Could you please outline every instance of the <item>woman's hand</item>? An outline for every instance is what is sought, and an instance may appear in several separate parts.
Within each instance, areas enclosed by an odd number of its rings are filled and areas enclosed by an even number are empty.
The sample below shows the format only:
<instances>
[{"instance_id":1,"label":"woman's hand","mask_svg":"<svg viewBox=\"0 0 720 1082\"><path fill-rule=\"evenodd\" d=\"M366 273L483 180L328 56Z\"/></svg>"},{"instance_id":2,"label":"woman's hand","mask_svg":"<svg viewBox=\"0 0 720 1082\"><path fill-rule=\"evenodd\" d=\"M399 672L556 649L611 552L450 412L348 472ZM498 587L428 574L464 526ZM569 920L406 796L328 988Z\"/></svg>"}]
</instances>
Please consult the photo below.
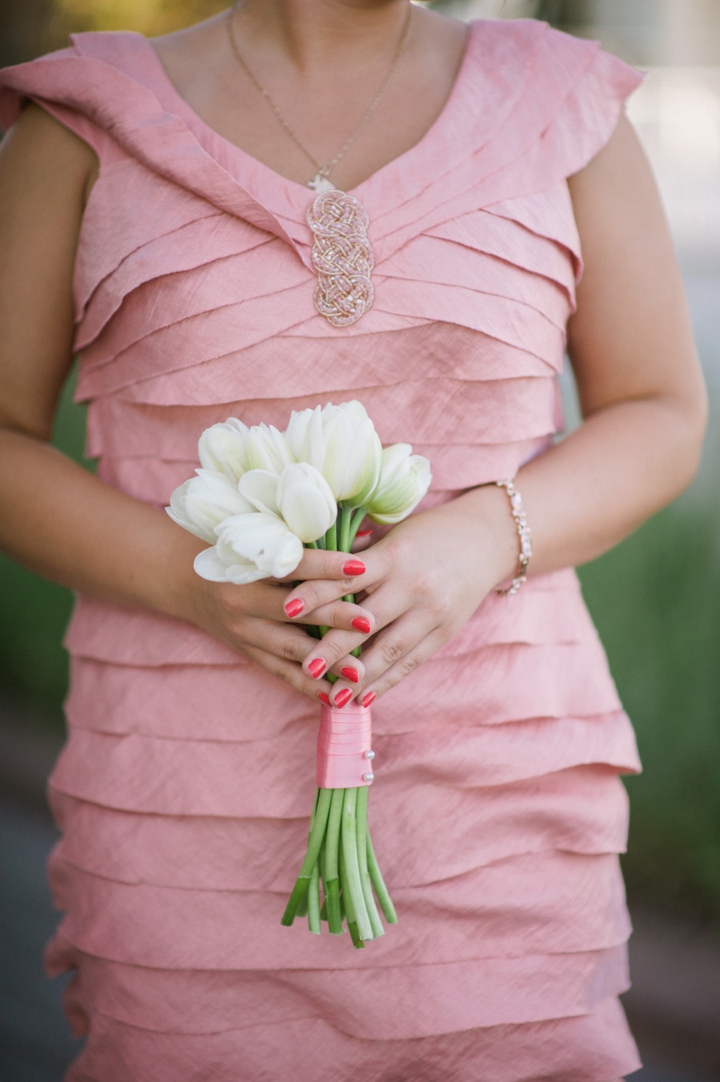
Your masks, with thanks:
<instances>
[{"instance_id":1,"label":"woman's hand","mask_svg":"<svg viewBox=\"0 0 720 1082\"><path fill-rule=\"evenodd\" d=\"M339 623L318 642L313 642L302 663L303 673L311 677L316 662L343 676L332 688L330 701L342 707L354 696L366 705L395 686L459 631L493 587L513 573L517 558L517 537L504 492L494 486L484 486L441 506L411 516L362 554L368 570L354 582L353 590L363 591L362 610L371 623L368 635ZM321 612L334 605L346 590L340 583L318 578L295 587L285 603L301 602L304 610ZM376 634L373 643L363 652L362 663L347 655L366 640L369 634ZM348 665L359 672L356 681L341 672Z\"/></svg>"},{"instance_id":2,"label":"woman's hand","mask_svg":"<svg viewBox=\"0 0 720 1082\"><path fill-rule=\"evenodd\" d=\"M306 592L301 598L296 590L288 597L288 585L266 580L241 586L206 581L193 572L183 592L187 608L177 613L287 682L293 687L315 699L321 694L329 695L333 687L324 677L329 671L354 681L360 681L364 666L354 658L335 649L332 662L321 663L318 652L306 662L318 641L302 625L329 627L358 643L373 629L372 616L366 608L343 601L342 597L357 590L357 577L365 571L365 564L351 554L307 549L292 578L305 580ZM320 602L314 602L314 592L321 584L328 598Z\"/></svg>"}]
</instances>

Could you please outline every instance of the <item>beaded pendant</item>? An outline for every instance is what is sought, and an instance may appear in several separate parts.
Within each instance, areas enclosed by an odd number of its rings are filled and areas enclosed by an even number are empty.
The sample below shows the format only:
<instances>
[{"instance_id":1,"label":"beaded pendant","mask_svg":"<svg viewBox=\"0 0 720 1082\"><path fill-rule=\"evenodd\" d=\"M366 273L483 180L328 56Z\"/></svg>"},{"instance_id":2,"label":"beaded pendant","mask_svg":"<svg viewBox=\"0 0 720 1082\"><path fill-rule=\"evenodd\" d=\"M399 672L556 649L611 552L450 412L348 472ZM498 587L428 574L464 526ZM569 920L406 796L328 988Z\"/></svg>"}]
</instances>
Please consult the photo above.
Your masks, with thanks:
<instances>
[{"instance_id":1,"label":"beaded pendant","mask_svg":"<svg viewBox=\"0 0 720 1082\"><path fill-rule=\"evenodd\" d=\"M357 322L371 307L374 299L374 289L371 279L375 259L367 236L369 217L362 203L356 197L331 187L319 193L307 211L307 222L313 234L312 262L318 276L314 299L315 309L334 327L347 327Z\"/></svg>"}]
</instances>

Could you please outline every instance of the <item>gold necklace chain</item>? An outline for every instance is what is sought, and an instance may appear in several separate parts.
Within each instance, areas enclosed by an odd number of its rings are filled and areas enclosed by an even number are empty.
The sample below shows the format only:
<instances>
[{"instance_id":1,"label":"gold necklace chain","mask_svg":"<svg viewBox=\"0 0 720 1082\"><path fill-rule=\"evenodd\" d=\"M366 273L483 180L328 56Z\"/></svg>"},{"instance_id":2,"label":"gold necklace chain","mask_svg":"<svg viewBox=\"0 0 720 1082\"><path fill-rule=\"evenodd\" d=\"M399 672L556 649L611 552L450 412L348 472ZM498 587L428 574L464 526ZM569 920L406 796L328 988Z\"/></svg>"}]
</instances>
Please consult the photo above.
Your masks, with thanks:
<instances>
[{"instance_id":1,"label":"gold necklace chain","mask_svg":"<svg viewBox=\"0 0 720 1082\"><path fill-rule=\"evenodd\" d=\"M334 187L329 180L329 174L349 150L378 107L385 93L406 46L410 25L412 8L409 4L402 32L397 45L391 65L377 93L364 114L344 144L332 160L324 165L310 152L285 117L265 87L261 84L247 64L240 52L235 35L232 18L239 2L237 0L226 17L226 28L231 49L236 59L256 88L272 109L278 121L290 137L317 169L317 173L308 183L308 187L316 191L328 190Z\"/></svg>"}]
</instances>

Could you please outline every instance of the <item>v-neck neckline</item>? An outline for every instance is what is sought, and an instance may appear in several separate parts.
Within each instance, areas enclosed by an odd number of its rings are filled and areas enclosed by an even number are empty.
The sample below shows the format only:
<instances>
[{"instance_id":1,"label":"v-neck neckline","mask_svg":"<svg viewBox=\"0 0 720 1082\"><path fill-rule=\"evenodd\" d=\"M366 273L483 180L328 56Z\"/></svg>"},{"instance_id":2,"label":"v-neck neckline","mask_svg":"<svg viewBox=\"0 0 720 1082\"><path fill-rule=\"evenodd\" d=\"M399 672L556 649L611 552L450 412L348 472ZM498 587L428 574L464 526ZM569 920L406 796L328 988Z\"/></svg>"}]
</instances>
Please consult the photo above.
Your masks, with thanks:
<instances>
[{"instance_id":1,"label":"v-neck neckline","mask_svg":"<svg viewBox=\"0 0 720 1082\"><path fill-rule=\"evenodd\" d=\"M175 87L151 41L141 34L136 35L146 51L156 76L156 95L162 105L180 117L204 149L258 199L261 192L265 204L270 191L294 218L299 209L303 214L316 195L309 187L285 176L222 135L199 115ZM387 179L391 179L423 154L460 109L468 76L479 44L479 29L483 20L470 22L463 54L452 87L439 114L417 142L371 174L348 192L363 201L365 194Z\"/></svg>"}]
</instances>

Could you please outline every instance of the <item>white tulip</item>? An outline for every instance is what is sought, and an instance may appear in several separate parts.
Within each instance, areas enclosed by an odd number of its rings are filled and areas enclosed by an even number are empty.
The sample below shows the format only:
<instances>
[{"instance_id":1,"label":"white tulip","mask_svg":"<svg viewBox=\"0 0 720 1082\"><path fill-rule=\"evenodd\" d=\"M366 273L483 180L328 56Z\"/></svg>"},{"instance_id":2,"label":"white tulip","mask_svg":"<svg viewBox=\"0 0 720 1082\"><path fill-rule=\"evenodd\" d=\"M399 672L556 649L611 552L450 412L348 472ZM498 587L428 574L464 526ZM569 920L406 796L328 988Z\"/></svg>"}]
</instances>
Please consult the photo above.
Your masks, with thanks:
<instances>
[{"instance_id":1,"label":"white tulip","mask_svg":"<svg viewBox=\"0 0 720 1082\"><path fill-rule=\"evenodd\" d=\"M245 448L248 469L257 469L266 470L279 475L286 466L294 463L296 459L284 435L271 425L267 426L263 423L249 429L246 439Z\"/></svg>"},{"instance_id":2,"label":"white tulip","mask_svg":"<svg viewBox=\"0 0 720 1082\"><path fill-rule=\"evenodd\" d=\"M224 473L235 483L248 468L245 450L245 442L249 429L243 422L231 417L224 422L213 425L203 432L198 443L198 453L202 467Z\"/></svg>"},{"instance_id":3,"label":"white tulip","mask_svg":"<svg viewBox=\"0 0 720 1082\"><path fill-rule=\"evenodd\" d=\"M286 439L297 459L312 465L321 472L324 463L325 451L322 417L323 411L322 407L318 406L314 409L306 409L302 411L293 411L285 434Z\"/></svg>"},{"instance_id":4,"label":"white tulip","mask_svg":"<svg viewBox=\"0 0 720 1082\"><path fill-rule=\"evenodd\" d=\"M296 457L318 469L328 482L336 500L350 507L362 506L377 485L380 470L382 446L372 423L360 401L350 401L337 406L329 404L324 407L293 413L285 436Z\"/></svg>"},{"instance_id":5,"label":"white tulip","mask_svg":"<svg viewBox=\"0 0 720 1082\"><path fill-rule=\"evenodd\" d=\"M215 546L198 554L194 562L195 571L202 577L211 581L228 581L241 586L266 577L283 578L292 573L302 559L304 549L300 540L281 519L274 515L256 512L249 514L240 514L227 519L217 527L218 540Z\"/></svg>"},{"instance_id":6,"label":"white tulip","mask_svg":"<svg viewBox=\"0 0 720 1082\"><path fill-rule=\"evenodd\" d=\"M303 461L286 467L280 476L277 488L277 502L280 513L292 531L305 543L313 542L325 534L335 521L337 516L337 504L332 491L320 472L313 466Z\"/></svg>"},{"instance_id":7,"label":"white tulip","mask_svg":"<svg viewBox=\"0 0 720 1082\"><path fill-rule=\"evenodd\" d=\"M280 514L278 504L277 494L279 478L277 474L267 470L253 469L243 475L238 484L238 489L240 493L252 506L256 511L276 515Z\"/></svg>"},{"instance_id":8,"label":"white tulip","mask_svg":"<svg viewBox=\"0 0 720 1082\"><path fill-rule=\"evenodd\" d=\"M400 443L385 448L382 453L382 466L380 480L375 491L366 505L369 517L379 524L392 525L407 517L427 493L432 479L429 460L423 456L413 455L411 445Z\"/></svg>"},{"instance_id":9,"label":"white tulip","mask_svg":"<svg viewBox=\"0 0 720 1082\"><path fill-rule=\"evenodd\" d=\"M170 506L166 508L167 513L178 525L211 544L216 541L215 527L229 517L253 511L253 507L238 491L237 486L222 473L206 469L198 469L195 476L174 490L171 496Z\"/></svg>"}]
</instances>

